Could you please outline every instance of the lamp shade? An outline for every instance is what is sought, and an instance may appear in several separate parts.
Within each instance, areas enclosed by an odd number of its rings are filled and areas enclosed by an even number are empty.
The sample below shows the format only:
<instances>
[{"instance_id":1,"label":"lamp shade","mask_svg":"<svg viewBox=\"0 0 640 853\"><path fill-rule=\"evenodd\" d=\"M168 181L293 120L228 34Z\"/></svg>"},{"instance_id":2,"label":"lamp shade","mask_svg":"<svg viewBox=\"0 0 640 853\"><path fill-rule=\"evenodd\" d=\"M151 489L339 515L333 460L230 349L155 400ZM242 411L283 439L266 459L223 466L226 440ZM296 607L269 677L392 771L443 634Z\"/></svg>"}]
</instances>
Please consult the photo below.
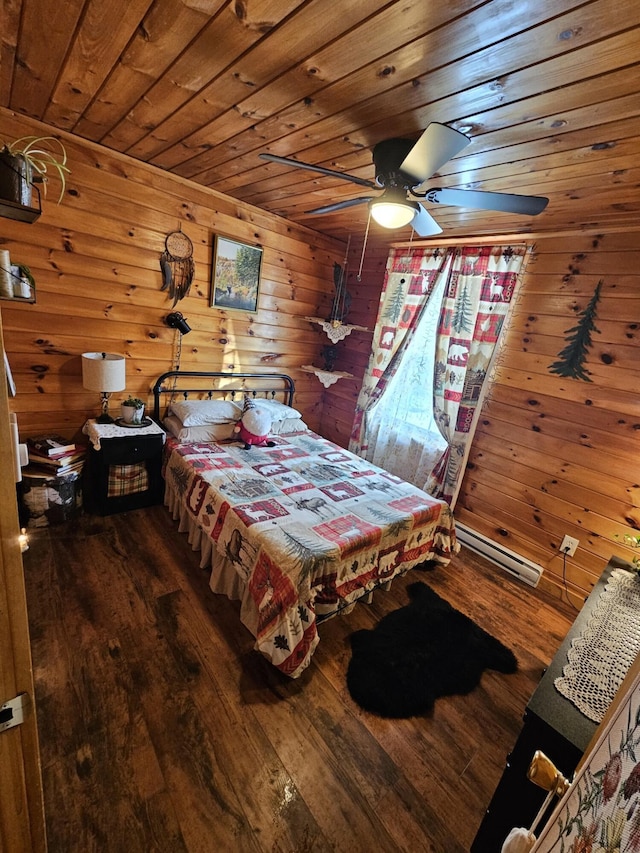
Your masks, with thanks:
<instances>
[{"instance_id":1,"label":"lamp shade","mask_svg":"<svg viewBox=\"0 0 640 853\"><path fill-rule=\"evenodd\" d=\"M82 353L82 375L83 387L87 389L102 392L111 392L123 390L126 385L125 357L118 354L99 352Z\"/></svg>"},{"instance_id":2,"label":"lamp shade","mask_svg":"<svg viewBox=\"0 0 640 853\"><path fill-rule=\"evenodd\" d=\"M404 193L400 194L387 190L380 198L370 204L371 215L377 223L386 228L399 228L409 224L414 218L420 207L416 203L406 199Z\"/></svg>"}]
</instances>

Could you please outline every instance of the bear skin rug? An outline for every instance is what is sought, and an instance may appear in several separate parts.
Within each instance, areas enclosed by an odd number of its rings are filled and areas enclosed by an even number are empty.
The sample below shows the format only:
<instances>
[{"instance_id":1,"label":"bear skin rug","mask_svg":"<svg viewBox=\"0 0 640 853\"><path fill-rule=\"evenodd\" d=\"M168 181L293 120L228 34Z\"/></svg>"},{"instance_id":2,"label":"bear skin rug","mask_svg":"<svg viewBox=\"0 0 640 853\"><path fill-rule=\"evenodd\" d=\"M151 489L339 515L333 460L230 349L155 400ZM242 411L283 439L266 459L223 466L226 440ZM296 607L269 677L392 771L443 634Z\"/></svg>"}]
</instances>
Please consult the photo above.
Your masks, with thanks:
<instances>
[{"instance_id":1,"label":"bear skin rug","mask_svg":"<svg viewBox=\"0 0 640 853\"><path fill-rule=\"evenodd\" d=\"M427 584L416 582L407 586L410 604L384 616L374 629L355 631L350 637L352 655L347 672L347 686L354 701L366 711L388 718L407 718L429 712L440 695L467 694L477 686L485 669L492 669L504 673L514 673L517 668L517 661L512 651L439 596Z\"/></svg>"}]
</instances>

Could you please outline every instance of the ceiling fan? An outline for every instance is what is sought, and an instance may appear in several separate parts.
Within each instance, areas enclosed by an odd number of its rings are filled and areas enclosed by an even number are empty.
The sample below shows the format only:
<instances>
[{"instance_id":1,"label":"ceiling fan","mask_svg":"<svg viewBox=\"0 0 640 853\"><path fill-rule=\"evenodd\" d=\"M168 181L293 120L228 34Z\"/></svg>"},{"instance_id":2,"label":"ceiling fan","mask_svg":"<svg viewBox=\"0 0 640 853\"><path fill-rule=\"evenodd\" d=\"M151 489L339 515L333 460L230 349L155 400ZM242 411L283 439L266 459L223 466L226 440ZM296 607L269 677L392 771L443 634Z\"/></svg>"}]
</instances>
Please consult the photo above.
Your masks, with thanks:
<instances>
[{"instance_id":1,"label":"ceiling fan","mask_svg":"<svg viewBox=\"0 0 640 853\"><path fill-rule=\"evenodd\" d=\"M376 143L372 151L375 170L375 182L313 164L309 164L290 158L264 153L258 155L263 159L285 165L314 171L324 175L341 179L372 189L383 189L382 195L353 198L307 211L313 214L328 213L363 203L369 203L371 216L385 228L398 228L410 224L419 236L425 237L441 233L442 229L422 204L413 199L424 199L432 203L528 215L536 215L543 211L548 202L548 198L473 190L433 188L420 192L420 187L445 163L465 148L472 141L468 136L446 125L432 122L415 143L408 139L393 138Z\"/></svg>"}]
</instances>

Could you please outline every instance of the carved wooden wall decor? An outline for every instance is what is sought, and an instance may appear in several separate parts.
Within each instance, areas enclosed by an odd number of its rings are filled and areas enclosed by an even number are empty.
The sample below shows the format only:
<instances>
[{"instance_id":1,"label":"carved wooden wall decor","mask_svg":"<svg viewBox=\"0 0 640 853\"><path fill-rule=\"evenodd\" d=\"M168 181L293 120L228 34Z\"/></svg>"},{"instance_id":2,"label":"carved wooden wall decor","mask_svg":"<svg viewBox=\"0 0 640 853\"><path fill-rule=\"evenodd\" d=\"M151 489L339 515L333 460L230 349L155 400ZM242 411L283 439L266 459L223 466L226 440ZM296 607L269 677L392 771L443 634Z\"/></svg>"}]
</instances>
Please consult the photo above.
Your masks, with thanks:
<instances>
[{"instance_id":1,"label":"carved wooden wall decor","mask_svg":"<svg viewBox=\"0 0 640 853\"><path fill-rule=\"evenodd\" d=\"M558 355L558 360L549 365L549 371L560 376L578 379L588 382L592 381L584 365L589 349L592 345L592 332L600 332L595 325L597 304L599 300L603 281L599 280L593 295L584 311L580 312L578 323L566 331L566 345Z\"/></svg>"}]
</instances>

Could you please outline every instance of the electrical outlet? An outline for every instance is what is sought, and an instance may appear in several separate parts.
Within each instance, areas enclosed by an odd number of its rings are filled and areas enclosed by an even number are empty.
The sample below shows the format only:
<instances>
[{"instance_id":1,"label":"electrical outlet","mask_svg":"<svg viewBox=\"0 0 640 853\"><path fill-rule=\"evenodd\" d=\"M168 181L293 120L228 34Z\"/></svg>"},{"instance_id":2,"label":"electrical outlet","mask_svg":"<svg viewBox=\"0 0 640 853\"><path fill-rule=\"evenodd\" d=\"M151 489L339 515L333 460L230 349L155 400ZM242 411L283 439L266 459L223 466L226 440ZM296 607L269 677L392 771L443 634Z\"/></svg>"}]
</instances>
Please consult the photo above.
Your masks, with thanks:
<instances>
[{"instance_id":1,"label":"electrical outlet","mask_svg":"<svg viewBox=\"0 0 640 853\"><path fill-rule=\"evenodd\" d=\"M565 554L569 556L573 556L579 544L579 540L569 536L565 535L563 539L562 543L560 547L560 552Z\"/></svg>"}]
</instances>

